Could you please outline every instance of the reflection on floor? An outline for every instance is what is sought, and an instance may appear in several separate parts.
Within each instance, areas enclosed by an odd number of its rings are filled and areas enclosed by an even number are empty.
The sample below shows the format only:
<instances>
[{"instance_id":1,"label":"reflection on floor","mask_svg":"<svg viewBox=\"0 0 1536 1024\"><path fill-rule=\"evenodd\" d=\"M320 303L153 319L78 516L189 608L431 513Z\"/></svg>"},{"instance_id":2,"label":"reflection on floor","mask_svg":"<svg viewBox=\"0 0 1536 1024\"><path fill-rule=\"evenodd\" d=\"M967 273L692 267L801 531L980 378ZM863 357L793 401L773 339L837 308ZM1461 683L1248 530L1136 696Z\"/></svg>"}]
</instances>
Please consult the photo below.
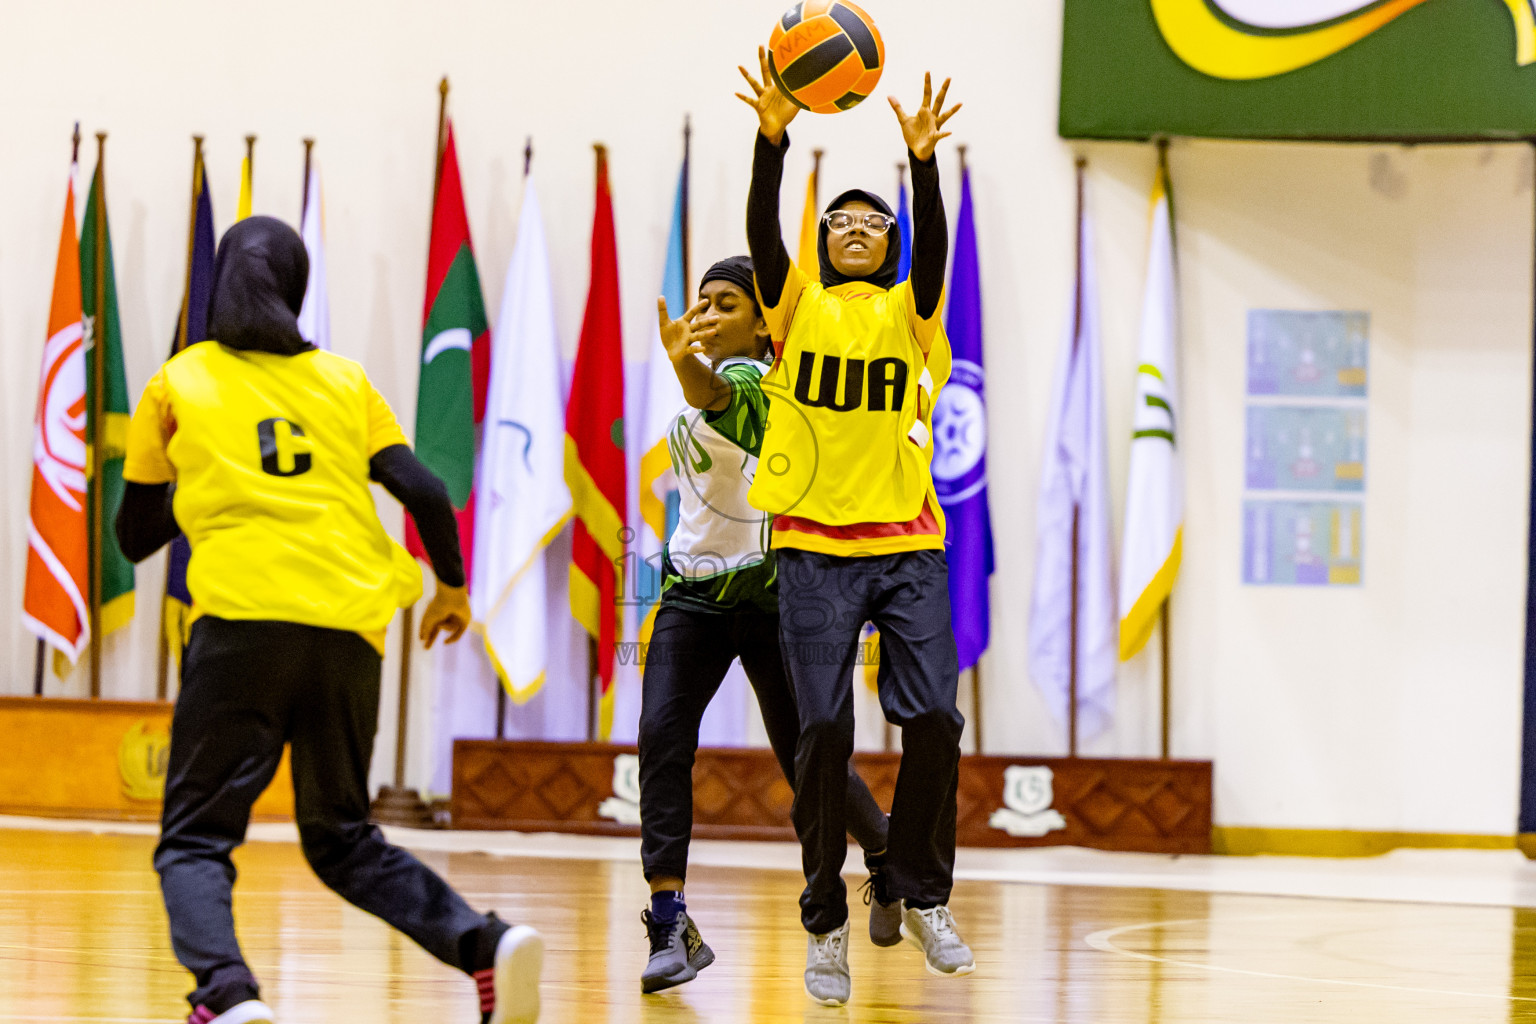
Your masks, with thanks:
<instances>
[{"instance_id":1,"label":"reflection on floor","mask_svg":"<svg viewBox=\"0 0 1536 1024\"><path fill-rule=\"evenodd\" d=\"M855 929L853 1002L844 1010L816 1007L800 990L805 945L794 905L800 888L793 847L700 843L689 888L689 904L720 959L694 982L662 997L641 997L637 980L647 949L639 914L646 896L630 840L397 834L481 906L542 929L549 943L545 985L546 1022L655 1022L1079 1022L1095 1024L1190 1024L1194 1022L1536 1022L1536 912L1514 908L1536 889L1536 875L1506 853L1404 855L1354 862L1141 857L1058 850L1013 854L963 852L953 908L978 957L978 973L962 980L929 977L911 948L875 949ZM150 857L154 830L116 827L104 834L53 825L0 828L0 1021L171 1023L183 1018L189 979L171 956ZM476 1018L471 985L377 921L344 904L313 880L286 829L271 827L240 852L236 910L244 948L283 1024L471 1024Z\"/></svg>"}]
</instances>

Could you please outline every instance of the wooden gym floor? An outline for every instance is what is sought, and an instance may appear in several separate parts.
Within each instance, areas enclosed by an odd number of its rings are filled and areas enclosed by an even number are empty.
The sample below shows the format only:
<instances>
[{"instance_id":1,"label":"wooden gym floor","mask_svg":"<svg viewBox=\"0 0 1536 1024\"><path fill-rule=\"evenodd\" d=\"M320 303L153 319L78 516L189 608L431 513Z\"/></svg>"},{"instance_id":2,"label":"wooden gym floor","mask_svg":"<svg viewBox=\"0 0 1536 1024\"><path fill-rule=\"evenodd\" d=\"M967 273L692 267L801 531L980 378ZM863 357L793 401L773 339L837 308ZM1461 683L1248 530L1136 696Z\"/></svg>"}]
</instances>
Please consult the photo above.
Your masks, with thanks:
<instances>
[{"instance_id":1,"label":"wooden gym floor","mask_svg":"<svg viewBox=\"0 0 1536 1024\"><path fill-rule=\"evenodd\" d=\"M795 873L755 868L699 867L690 882L690 905L719 959L694 982L663 996L641 997L637 980L648 950L639 916L647 894L637 866L626 862L422 852L477 905L541 928L548 943L543 1020L552 1024L847 1022L1082 1022L1086 1024L1184 1024L1224 1022L1455 1024L1536 1020L1536 912L1505 907L1441 905L970 881L959 882L952 905L978 959L978 972L964 979L930 978L911 948L875 949L857 926L852 951L854 999L846 1010L814 1006L800 988L805 942L797 918ZM172 958L151 860L152 836L0 830L0 1022L171 1023L183 1019L189 979ZM474 1024L472 986L379 922L345 905L314 881L293 844L262 842L240 851L236 911L243 945L282 1024Z\"/></svg>"}]
</instances>

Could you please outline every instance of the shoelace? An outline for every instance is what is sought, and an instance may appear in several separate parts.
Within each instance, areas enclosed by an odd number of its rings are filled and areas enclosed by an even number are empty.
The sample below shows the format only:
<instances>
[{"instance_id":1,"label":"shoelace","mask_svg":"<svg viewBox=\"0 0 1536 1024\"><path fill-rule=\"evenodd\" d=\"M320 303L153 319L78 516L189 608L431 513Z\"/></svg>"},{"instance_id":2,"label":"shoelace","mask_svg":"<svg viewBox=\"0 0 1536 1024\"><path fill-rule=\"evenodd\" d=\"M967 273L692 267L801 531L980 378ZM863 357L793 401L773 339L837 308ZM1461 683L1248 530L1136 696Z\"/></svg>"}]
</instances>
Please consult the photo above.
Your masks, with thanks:
<instances>
[{"instance_id":1,"label":"shoelace","mask_svg":"<svg viewBox=\"0 0 1536 1024\"><path fill-rule=\"evenodd\" d=\"M676 922L663 922L656 920L649 909L643 909L641 918L647 929L650 946L650 955L653 956L667 948L670 943Z\"/></svg>"},{"instance_id":2,"label":"shoelace","mask_svg":"<svg viewBox=\"0 0 1536 1024\"><path fill-rule=\"evenodd\" d=\"M842 949L845 939L845 934L840 930L828 935L823 939L819 939L813 943L815 965L831 964L841 967Z\"/></svg>"},{"instance_id":3,"label":"shoelace","mask_svg":"<svg viewBox=\"0 0 1536 1024\"><path fill-rule=\"evenodd\" d=\"M863 905L868 906L873 902L874 894L875 877L872 873L860 888Z\"/></svg>"},{"instance_id":4,"label":"shoelace","mask_svg":"<svg viewBox=\"0 0 1536 1024\"><path fill-rule=\"evenodd\" d=\"M947 906L940 905L930 909L917 911L927 923L936 939L941 940L957 936L953 917Z\"/></svg>"}]
</instances>

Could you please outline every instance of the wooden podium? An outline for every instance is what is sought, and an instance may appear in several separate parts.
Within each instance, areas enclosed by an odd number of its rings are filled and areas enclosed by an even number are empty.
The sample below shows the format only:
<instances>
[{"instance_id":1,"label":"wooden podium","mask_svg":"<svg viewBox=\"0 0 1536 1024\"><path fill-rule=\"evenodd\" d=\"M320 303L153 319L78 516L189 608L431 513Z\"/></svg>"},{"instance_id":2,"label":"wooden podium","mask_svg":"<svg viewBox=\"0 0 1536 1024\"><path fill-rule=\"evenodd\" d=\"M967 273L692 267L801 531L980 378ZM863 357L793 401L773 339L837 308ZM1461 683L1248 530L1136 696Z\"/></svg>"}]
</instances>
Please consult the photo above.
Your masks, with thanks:
<instances>
[{"instance_id":1,"label":"wooden podium","mask_svg":"<svg viewBox=\"0 0 1536 1024\"><path fill-rule=\"evenodd\" d=\"M963 756L958 789L957 839L960 845L985 847L1080 846L1109 850L1172 853L1211 853L1213 769L1209 761ZM634 746L457 739L453 747L452 827L638 836L638 782ZM701 748L694 767L695 837L716 839L794 841L790 812L792 793L770 751L763 748ZM901 755L893 753L859 753L853 759L881 806L889 809Z\"/></svg>"}]
</instances>

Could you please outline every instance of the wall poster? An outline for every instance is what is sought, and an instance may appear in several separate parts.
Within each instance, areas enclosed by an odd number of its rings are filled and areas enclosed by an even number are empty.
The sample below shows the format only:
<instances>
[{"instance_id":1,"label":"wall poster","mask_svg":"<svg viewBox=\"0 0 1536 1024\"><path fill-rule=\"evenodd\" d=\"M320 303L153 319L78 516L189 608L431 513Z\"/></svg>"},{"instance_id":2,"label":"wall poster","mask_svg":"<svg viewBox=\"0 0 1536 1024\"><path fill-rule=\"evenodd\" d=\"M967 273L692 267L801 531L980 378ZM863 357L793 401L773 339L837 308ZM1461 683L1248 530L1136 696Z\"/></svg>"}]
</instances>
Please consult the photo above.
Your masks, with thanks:
<instances>
[{"instance_id":1,"label":"wall poster","mask_svg":"<svg viewBox=\"0 0 1536 1024\"><path fill-rule=\"evenodd\" d=\"M1243 581L1255 585L1359 585L1362 581L1363 501L1366 489L1368 352L1368 315L1360 312L1316 312L1253 310L1248 316L1245 452L1245 492L1243 510Z\"/></svg>"}]
</instances>

